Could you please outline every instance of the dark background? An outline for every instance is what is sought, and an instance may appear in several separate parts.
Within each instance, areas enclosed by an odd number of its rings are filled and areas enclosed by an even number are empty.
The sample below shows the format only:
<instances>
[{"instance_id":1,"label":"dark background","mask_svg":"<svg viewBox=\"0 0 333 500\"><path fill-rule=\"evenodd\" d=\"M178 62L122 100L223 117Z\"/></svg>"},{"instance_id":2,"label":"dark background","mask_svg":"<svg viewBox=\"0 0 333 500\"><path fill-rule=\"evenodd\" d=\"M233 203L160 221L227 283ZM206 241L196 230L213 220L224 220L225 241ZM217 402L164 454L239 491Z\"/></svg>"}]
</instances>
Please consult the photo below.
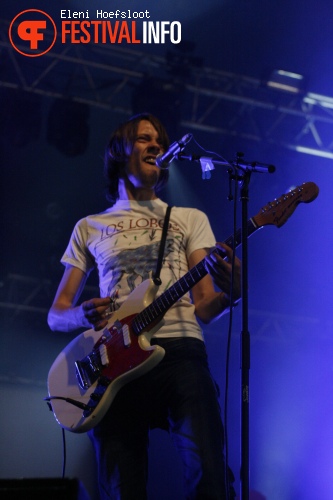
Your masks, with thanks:
<instances>
[{"instance_id":1,"label":"dark background","mask_svg":"<svg viewBox=\"0 0 333 500\"><path fill-rule=\"evenodd\" d=\"M1 477L60 477L62 457L61 432L44 402L48 367L71 336L50 333L45 316L63 271L59 261L77 219L105 209L103 166L104 147L113 128L135 111L151 110L166 121L172 141L191 131L200 145L229 159L241 150L247 159L277 165L275 174L253 174L250 183L249 215L255 215L264 204L303 182L314 181L320 188L319 198L309 205L301 205L283 228L267 227L249 239L249 317L251 340L250 402L251 486L271 500L311 500L332 498L332 299L332 159L298 152L285 145L303 145L328 153L332 151L333 129L331 108L309 108L303 100L309 92L333 99L332 36L333 9L330 0L312 1L208 0L159 3L129 0L110 4L104 0L49 2L19 0L10 7L3 7L0 69L1 127L1 329L1 388L4 396L1 412ZM58 41L48 56L29 58L16 53L8 43L8 25L18 12L30 8L45 10L60 26L60 9L84 10L149 10L153 21L178 20L182 25L182 45L177 47L170 44L106 47L62 46ZM203 181L199 164L179 161L170 167L170 181L162 196L169 203L199 208L207 212L218 240L224 240L232 231L234 206L227 198L229 192L227 168L217 167L210 180ZM181 499L181 465L166 435L156 431L151 438L149 493L151 500ZM241 307L235 311L231 351L229 401L229 458L239 487L240 440L240 387L239 350ZM69 434L67 475L80 478L95 499L94 461L87 437ZM212 370L224 393L226 344L228 316L204 329ZM272 69L282 69L304 75L303 91L298 95L268 91L265 82ZM170 52L180 58L178 65L167 57ZM198 148L192 140L187 151L196 153ZM93 277L88 284L94 288L97 279ZM240 204L236 199L239 225ZM83 64L88 58L95 66ZM210 95L203 94L202 89L210 89ZM110 67L121 68L117 75ZM83 105L73 108L73 101Z\"/></svg>"}]
</instances>

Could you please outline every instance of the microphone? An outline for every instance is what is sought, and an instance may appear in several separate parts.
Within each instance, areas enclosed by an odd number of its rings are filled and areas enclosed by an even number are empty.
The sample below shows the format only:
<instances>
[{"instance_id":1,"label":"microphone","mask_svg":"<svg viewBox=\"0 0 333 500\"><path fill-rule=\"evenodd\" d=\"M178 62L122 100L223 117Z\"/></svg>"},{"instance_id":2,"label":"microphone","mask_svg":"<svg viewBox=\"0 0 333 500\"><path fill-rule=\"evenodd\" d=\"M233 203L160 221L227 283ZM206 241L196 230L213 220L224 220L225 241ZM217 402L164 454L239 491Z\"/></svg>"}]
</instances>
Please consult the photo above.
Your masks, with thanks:
<instances>
[{"instance_id":1,"label":"microphone","mask_svg":"<svg viewBox=\"0 0 333 500\"><path fill-rule=\"evenodd\" d=\"M156 160L156 165L161 169L167 169L170 164L179 153L183 150L186 145L192 138L192 134L189 133L184 136L178 141L174 142L168 149L165 153L157 155Z\"/></svg>"},{"instance_id":2,"label":"microphone","mask_svg":"<svg viewBox=\"0 0 333 500\"><path fill-rule=\"evenodd\" d=\"M276 169L274 165L262 164L261 164L257 162L252 162L250 163L244 163L236 164L239 168L245 171L255 172L262 173L274 173Z\"/></svg>"}]
</instances>

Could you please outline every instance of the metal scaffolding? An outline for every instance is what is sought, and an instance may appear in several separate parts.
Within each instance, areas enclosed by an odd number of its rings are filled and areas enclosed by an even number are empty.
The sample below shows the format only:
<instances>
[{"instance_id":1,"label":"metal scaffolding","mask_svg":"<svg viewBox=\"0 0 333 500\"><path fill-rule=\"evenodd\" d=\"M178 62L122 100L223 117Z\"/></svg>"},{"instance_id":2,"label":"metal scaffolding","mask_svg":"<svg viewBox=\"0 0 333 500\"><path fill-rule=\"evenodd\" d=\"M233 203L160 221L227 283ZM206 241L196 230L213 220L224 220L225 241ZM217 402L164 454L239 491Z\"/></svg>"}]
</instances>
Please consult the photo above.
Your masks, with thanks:
<instances>
[{"instance_id":1,"label":"metal scaffolding","mask_svg":"<svg viewBox=\"0 0 333 500\"><path fill-rule=\"evenodd\" d=\"M171 90L181 98L181 124L184 128L220 134L263 143L274 144L301 152L311 149L313 155L333 157L333 97L318 95L310 92L290 93L267 87L266 82L257 78L236 74L205 66L197 58L181 53L166 52L164 57L134 48L117 45L62 45L60 41L45 55L35 58L24 57L14 50L8 38L8 21L0 21L0 49L1 53L0 86L4 89L11 89L57 99L69 99L127 116L132 114L131 103L133 92L144 81L148 79L163 83L161 87L164 92ZM5 313L6 319L14 320L26 313L45 320L48 308L54 295L55 288L51 281L12 274L5 277L1 285L0 307ZM252 311L252 315L262 317L262 328L258 333L258 337L273 327L280 332L279 324L284 321L300 323L309 319L284 317L266 312ZM96 291L87 287L87 293Z\"/></svg>"},{"instance_id":2,"label":"metal scaffolding","mask_svg":"<svg viewBox=\"0 0 333 500\"><path fill-rule=\"evenodd\" d=\"M55 98L67 98L124 115L132 115L131 102L133 91L147 78L163 82L165 91L172 89L181 100L181 125L186 128L236 137L253 141L274 144L296 151L333 158L333 97L320 95L309 92L291 93L269 88L263 80L203 66L199 59L180 53L167 53L162 57L135 47L119 45L70 44L62 45L60 41L45 55L35 58L24 57L14 50L8 39L8 22L0 21L1 37L0 41L2 65L0 76L0 86Z\"/></svg>"},{"instance_id":3,"label":"metal scaffolding","mask_svg":"<svg viewBox=\"0 0 333 500\"><path fill-rule=\"evenodd\" d=\"M9 273L0 280L0 302L1 320L8 325L18 324L20 320L39 323L45 328L47 328L46 317L53 300L56 290L57 284L50 279L40 278L14 273ZM97 286L87 285L84 290L82 297L82 301L100 294Z\"/></svg>"},{"instance_id":4,"label":"metal scaffolding","mask_svg":"<svg viewBox=\"0 0 333 500\"><path fill-rule=\"evenodd\" d=\"M47 329L47 314L55 294L56 284L50 280L17 274L8 274L0 284L0 303L1 319L0 324L7 329L16 328L20 330L22 324L34 326L43 330ZM252 309L248 312L252 322L257 327L251 335L256 342L263 342L296 343L304 337L304 329L310 324L323 341L331 338L332 323L313 316L295 315ZM99 296L98 286L87 285L80 300L87 300L93 296ZM205 326L206 335L215 330L216 325ZM289 336L292 330L293 335Z\"/></svg>"}]
</instances>

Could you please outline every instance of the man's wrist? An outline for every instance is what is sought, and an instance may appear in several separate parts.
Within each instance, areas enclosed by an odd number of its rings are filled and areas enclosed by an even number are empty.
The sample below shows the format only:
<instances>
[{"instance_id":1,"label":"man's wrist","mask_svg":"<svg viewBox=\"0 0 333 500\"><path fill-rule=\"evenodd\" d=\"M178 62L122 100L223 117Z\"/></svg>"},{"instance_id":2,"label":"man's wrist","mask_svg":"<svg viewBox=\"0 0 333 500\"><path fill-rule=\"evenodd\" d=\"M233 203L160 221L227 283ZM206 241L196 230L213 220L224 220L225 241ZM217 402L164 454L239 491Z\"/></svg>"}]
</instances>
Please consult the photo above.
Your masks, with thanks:
<instances>
[{"instance_id":1,"label":"man's wrist","mask_svg":"<svg viewBox=\"0 0 333 500\"><path fill-rule=\"evenodd\" d=\"M232 301L231 300L230 296L224 292L221 292L220 295L220 302L222 306L223 309L226 309L232 307L232 308L237 306L239 303L241 299L241 298L236 299Z\"/></svg>"}]
</instances>

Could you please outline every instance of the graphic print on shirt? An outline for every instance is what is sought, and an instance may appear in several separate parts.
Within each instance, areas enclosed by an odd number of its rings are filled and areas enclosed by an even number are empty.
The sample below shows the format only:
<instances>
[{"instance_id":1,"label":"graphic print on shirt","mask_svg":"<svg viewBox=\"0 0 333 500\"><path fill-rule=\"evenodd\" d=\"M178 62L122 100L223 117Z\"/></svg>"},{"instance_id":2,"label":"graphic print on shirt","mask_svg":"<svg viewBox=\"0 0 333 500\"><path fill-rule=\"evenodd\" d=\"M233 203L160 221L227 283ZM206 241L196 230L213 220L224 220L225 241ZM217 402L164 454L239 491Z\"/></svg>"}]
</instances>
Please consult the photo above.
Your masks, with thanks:
<instances>
[{"instance_id":1,"label":"graphic print on shirt","mask_svg":"<svg viewBox=\"0 0 333 500\"><path fill-rule=\"evenodd\" d=\"M141 214L137 219L132 214L130 219L125 217L110 224L110 218L107 226L100 227L101 237L92 250L93 256L98 256L97 262L100 278L102 295L112 297L114 310L118 309L126 297L139 285L148 278L151 273L155 273L158 257L163 226L163 218L143 218ZM162 284L159 291L164 291L180 278L187 271L187 262L181 263L182 248L184 248L184 233L176 222L170 220L163 258L163 266L161 272Z\"/></svg>"},{"instance_id":2,"label":"graphic print on shirt","mask_svg":"<svg viewBox=\"0 0 333 500\"><path fill-rule=\"evenodd\" d=\"M103 277L112 270L112 279L110 282L108 289L108 293L115 289L118 286L125 275L130 292L134 290L136 286L137 280L139 277L141 282L149 278L149 274L153 267L157 263L160 241L159 241L135 248L131 248L120 251L118 254L110 258L105 266L103 273ZM169 238L166 241L164 253L164 260L172 252L174 251L173 243L174 243L173 239Z\"/></svg>"}]
</instances>

